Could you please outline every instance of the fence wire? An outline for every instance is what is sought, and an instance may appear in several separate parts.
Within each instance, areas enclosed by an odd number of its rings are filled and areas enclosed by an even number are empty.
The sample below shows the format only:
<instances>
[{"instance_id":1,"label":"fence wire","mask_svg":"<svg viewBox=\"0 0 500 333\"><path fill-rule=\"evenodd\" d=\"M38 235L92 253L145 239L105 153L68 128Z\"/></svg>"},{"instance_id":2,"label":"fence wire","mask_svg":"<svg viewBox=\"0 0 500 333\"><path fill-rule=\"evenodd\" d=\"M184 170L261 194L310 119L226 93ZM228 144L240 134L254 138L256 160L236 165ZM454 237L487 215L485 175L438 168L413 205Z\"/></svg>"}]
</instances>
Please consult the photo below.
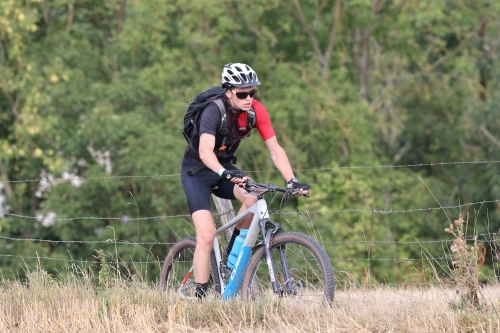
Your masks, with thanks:
<instances>
[{"instance_id":1,"label":"fence wire","mask_svg":"<svg viewBox=\"0 0 500 333\"><path fill-rule=\"evenodd\" d=\"M434 263L442 267L447 267L451 265L452 260L452 255L436 256L432 256L428 253L419 258L373 258L369 256L361 258L339 257L331 257L330 260L335 267L343 267L342 263L355 262L365 263L387 262L391 262L395 264L410 263L413 265L418 262ZM76 265L82 265L88 267L92 266L97 268L101 267L102 262L94 256L90 258L73 258L75 257L66 258L42 256L38 255L35 256L1 253L0 258L20 259L26 265L31 260L38 262L47 261L59 262L73 266ZM164 245L171 246L176 243L156 242L103 241L63 241L36 239L25 239L0 236L0 239L14 242L33 241L31 242L94 244L125 245L129 246L146 245ZM363 284L356 282L351 282L341 277L345 272L341 270L338 280L340 283L339 287L346 286L360 288L391 287L426 286L443 286L442 282L431 282L415 283L411 282L393 283L383 283ZM121 267L125 269L133 268L137 269L146 265L154 265L160 268L163 264L163 258L160 258L156 255L150 254L150 260L125 261L120 259L112 259L117 254L113 253L108 253L108 258L105 263L116 268ZM406 245L439 244L452 242L452 240L444 239L442 240L435 240L415 242L389 241L370 241L348 242L323 242L322 245L328 253L335 253L335 250L330 250L337 245L348 244L387 244ZM477 237L490 237L500 235L498 234L482 234ZM164 254L165 256L170 248L165 248ZM471 238L467 240L473 240L476 238ZM495 240L488 240L492 242Z\"/></svg>"},{"instance_id":2,"label":"fence wire","mask_svg":"<svg viewBox=\"0 0 500 333\"><path fill-rule=\"evenodd\" d=\"M157 241L151 242L146 242L128 241L108 239L106 240L86 241L80 240L53 240L47 239L25 238L16 238L4 236L0 236L1 239L17 242L19 241L24 242L54 243L59 244L101 244L124 245L165 245L170 246L176 243L174 242L161 242ZM396 240L389 240L381 241L373 240L351 241L325 242L319 242L322 246L345 245L369 244L369 245L373 244L408 245L414 244L415 245L436 244L449 243L453 242L454 238L449 239L435 240L398 241ZM466 238L465 241L472 241L476 239L486 243L495 243L499 241L495 238L500 235L500 233L488 233L486 234L479 234L475 237Z\"/></svg>"},{"instance_id":3,"label":"fence wire","mask_svg":"<svg viewBox=\"0 0 500 333\"><path fill-rule=\"evenodd\" d=\"M272 213L273 216L281 214L282 215L305 215L305 216L317 214L358 213L388 214L403 213L426 212L437 210L461 208L477 205L483 205L489 203L500 203L500 199L496 199L494 200L486 200L470 203L461 204L453 206L446 206L395 210L392 209L388 210L381 210L375 209L371 210L355 209L336 210L326 211L306 211L284 212ZM3 212L4 215L14 217L26 219L43 220L47 223L57 221L93 220L118 220L130 222L131 221L140 221L160 219L166 220L167 219L180 218L184 219L192 217L190 214L164 215L134 218L124 215L121 217L98 217L86 216L66 218L51 218L35 216L30 216ZM220 216L224 214L214 214L214 216Z\"/></svg>"},{"instance_id":4,"label":"fence wire","mask_svg":"<svg viewBox=\"0 0 500 333\"><path fill-rule=\"evenodd\" d=\"M422 287L426 286L428 287L433 286L438 287L443 286L443 281L410 282L404 282L396 283L392 282L378 283L362 283L354 281L343 280L337 287L338 290L347 289L349 290L353 288L370 288L393 287ZM4 254L0 254L0 257L10 257L19 258L24 261L27 259L31 259L39 261L46 260L62 262L68 263L72 265L81 265L98 266L102 265L102 262L97 260L77 259L71 259L57 258L38 256L24 256ZM160 267L163 263L162 260L156 259L157 260L145 261L134 261L130 262L122 261L105 261L106 264L114 266L112 267L123 266L130 267L129 265L133 266L154 264ZM332 261L349 261L354 259L349 259L333 258ZM448 259L445 257L439 257L435 258L427 258L431 260L441 260ZM444 284L448 284L451 285L451 283L445 281ZM423 260L421 259L413 259L416 260ZM355 259L358 260L364 260L362 259Z\"/></svg>"},{"instance_id":5,"label":"fence wire","mask_svg":"<svg viewBox=\"0 0 500 333\"><path fill-rule=\"evenodd\" d=\"M362 283L342 278L342 271L338 279L339 284L336 289L343 289L352 290L352 288L359 288L402 287L419 287L428 286L442 287L447 285L452 286L453 282L444 278L439 278L439 281L417 282L404 282ZM16 258L21 259L25 264L27 260L34 260L38 262L45 261L56 261L70 264L71 266L78 265L94 266L97 268L102 266L103 262L99 260L80 259L70 258L72 259L37 256L25 256L9 254L0 254L0 258L4 257L9 258ZM449 257L443 256L441 257L411 258L396 259L398 258L331 258L332 264L338 264L342 262L359 261L391 261L396 264L404 262L429 261L434 262L443 261L443 265L448 265L451 261ZM152 260L146 261L141 260L137 261L107 260L105 263L117 269L120 267L125 269L152 264L159 267L163 266L163 260L152 256Z\"/></svg>"},{"instance_id":6,"label":"fence wire","mask_svg":"<svg viewBox=\"0 0 500 333\"><path fill-rule=\"evenodd\" d=\"M368 261L366 262L375 261L388 261L398 263L403 262L407 262L427 260L437 261L446 260L450 259L446 257L430 257L428 258L404 258L400 259L396 258L329 258L333 262L345 262L356 261ZM78 263L99 264L102 262L97 260L79 259L72 259L51 257L35 256L25 256L10 254L0 254L0 257L10 257L24 259L22 260L29 259L56 261L71 262ZM143 261L106 261L107 264L121 264L144 265L150 264L154 261L147 262ZM155 260L154 263L158 263L161 261Z\"/></svg>"},{"instance_id":7,"label":"fence wire","mask_svg":"<svg viewBox=\"0 0 500 333\"><path fill-rule=\"evenodd\" d=\"M325 171L356 169L387 169L410 168L432 166L470 165L485 164L493 164L500 163L500 161L492 160L486 161L465 161L443 162L427 163L392 165L345 166L331 167L307 168L294 170L294 172ZM20 180L0 180L0 183L16 183L31 182L48 181L52 182L71 181L97 180L112 179L140 179L155 178L178 177L182 174L176 173L174 174L142 175L105 176L99 177L76 177L54 178L40 178ZM247 173L260 173L279 172L275 169L270 169L268 170L256 170L244 171Z\"/></svg>"}]
</instances>

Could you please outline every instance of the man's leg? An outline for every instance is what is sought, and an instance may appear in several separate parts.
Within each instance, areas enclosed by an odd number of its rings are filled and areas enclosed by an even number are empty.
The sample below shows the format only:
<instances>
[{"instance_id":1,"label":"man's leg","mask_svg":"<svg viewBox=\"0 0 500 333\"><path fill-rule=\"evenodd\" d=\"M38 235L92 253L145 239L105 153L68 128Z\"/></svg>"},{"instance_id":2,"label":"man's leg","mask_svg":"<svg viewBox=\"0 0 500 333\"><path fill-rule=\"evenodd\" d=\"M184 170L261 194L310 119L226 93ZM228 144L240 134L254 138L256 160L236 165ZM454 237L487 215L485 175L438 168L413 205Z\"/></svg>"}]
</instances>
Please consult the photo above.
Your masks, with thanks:
<instances>
[{"instance_id":1,"label":"man's leg","mask_svg":"<svg viewBox=\"0 0 500 333\"><path fill-rule=\"evenodd\" d=\"M239 210L238 214L240 214L247 209L257 202L257 197L252 195L245 194L245 190L236 185L234 187L234 195L242 204ZM248 217L238 223L236 226L239 229L245 229L249 228L250 225L253 217L253 215L249 215Z\"/></svg>"},{"instance_id":2,"label":"man's leg","mask_svg":"<svg viewBox=\"0 0 500 333\"><path fill-rule=\"evenodd\" d=\"M239 210L238 215L256 203L257 197L250 195L245 194L243 189L236 185L234 187L234 195L242 204ZM233 231L233 233L226 249L226 255L228 257L236 238L240 233L240 229L248 229L252 221L253 215L250 215L244 219L237 224L236 225Z\"/></svg>"},{"instance_id":3,"label":"man's leg","mask_svg":"<svg viewBox=\"0 0 500 333\"><path fill-rule=\"evenodd\" d=\"M202 297L206 292L206 283L208 282L210 274L210 255L215 235L215 227L212 220L211 212L207 210L198 210L192 214L193 221L195 226L196 234L196 246L193 260L194 272L194 279L197 284L197 296Z\"/></svg>"}]
</instances>

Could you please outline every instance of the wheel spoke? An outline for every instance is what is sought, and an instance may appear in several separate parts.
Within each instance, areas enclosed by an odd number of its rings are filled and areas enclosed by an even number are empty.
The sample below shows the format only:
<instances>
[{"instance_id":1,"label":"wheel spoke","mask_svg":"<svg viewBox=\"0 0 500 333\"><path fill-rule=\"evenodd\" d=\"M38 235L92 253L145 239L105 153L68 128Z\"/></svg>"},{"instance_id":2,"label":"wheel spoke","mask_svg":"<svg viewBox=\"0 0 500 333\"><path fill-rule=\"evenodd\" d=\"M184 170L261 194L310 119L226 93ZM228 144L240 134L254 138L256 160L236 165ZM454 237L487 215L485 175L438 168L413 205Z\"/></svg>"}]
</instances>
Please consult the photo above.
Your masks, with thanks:
<instances>
[{"instance_id":1,"label":"wheel spoke","mask_svg":"<svg viewBox=\"0 0 500 333\"><path fill-rule=\"evenodd\" d=\"M255 299L271 297L289 298L295 302L308 302L323 304L333 302L334 284L333 270L327 255L318 243L308 236L297 233L285 233L277 236L274 240L271 252L276 277L281 290L277 295L272 291L269 271L263 249L257 251L249 266L249 270L244 282L244 298Z\"/></svg>"},{"instance_id":2,"label":"wheel spoke","mask_svg":"<svg viewBox=\"0 0 500 333\"><path fill-rule=\"evenodd\" d=\"M177 242L171 249L164 263L161 275L161 282L162 288L168 292L177 292L182 298L194 298L196 289L193 272L193 259L196 246L196 242L195 238L190 237ZM209 280L209 293L220 293L220 285L218 277L216 274L216 266L214 253L211 253L211 272Z\"/></svg>"}]
</instances>

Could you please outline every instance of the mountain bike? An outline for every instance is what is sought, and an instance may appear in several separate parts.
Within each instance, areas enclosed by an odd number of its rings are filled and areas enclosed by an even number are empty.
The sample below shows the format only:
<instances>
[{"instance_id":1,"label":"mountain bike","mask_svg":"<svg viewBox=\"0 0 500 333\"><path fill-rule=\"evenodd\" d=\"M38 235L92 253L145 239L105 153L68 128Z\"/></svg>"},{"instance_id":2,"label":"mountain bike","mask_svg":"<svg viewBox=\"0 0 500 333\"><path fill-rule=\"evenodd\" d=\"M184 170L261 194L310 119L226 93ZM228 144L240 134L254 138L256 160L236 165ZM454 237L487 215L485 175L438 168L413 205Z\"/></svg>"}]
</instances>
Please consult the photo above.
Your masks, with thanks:
<instances>
[{"instance_id":1,"label":"mountain bike","mask_svg":"<svg viewBox=\"0 0 500 333\"><path fill-rule=\"evenodd\" d=\"M288 298L301 302L311 302L331 304L334 298L335 280L331 262L324 248L313 237L297 232L285 232L280 225L270 220L268 205L262 194L270 192L279 192L284 194L277 210L286 205L290 196L297 194L297 190L279 187L272 184L260 184L248 179L244 186L247 193L259 197L256 203L216 230L213 249L211 253L209 289L213 295L221 295L224 300L234 299L241 292L241 297L246 300L257 300L267 298ZM195 298L195 285L193 277L193 256L197 240L192 236L176 242L171 248L162 267L160 282L163 291L175 290L182 298ZM222 258L218 235L253 213L252 222L238 256L234 269L230 269Z\"/></svg>"}]
</instances>

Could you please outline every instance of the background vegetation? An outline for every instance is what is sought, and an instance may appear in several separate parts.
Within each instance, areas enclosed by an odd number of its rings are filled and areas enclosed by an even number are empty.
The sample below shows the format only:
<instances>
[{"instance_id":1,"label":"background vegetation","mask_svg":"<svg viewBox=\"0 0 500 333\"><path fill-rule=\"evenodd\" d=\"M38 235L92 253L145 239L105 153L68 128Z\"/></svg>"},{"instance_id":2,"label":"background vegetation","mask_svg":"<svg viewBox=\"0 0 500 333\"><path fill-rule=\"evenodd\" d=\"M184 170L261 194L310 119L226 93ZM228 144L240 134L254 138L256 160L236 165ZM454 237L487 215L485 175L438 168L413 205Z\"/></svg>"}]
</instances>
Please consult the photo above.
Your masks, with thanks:
<instances>
[{"instance_id":1,"label":"background vegetation","mask_svg":"<svg viewBox=\"0 0 500 333\"><path fill-rule=\"evenodd\" d=\"M500 161L499 93L500 2L488 0L435 1L395 0L256 0L252 1L168 0L6 0L0 2L0 191L0 236L14 238L88 242L110 239L145 242L173 242L184 232L193 234L179 175L185 142L180 132L187 103L199 91L218 84L222 65L229 62L248 62L257 72L262 83L257 97L269 110L278 138L288 154L300 180L312 185L311 199L295 201L287 207L289 212L310 210L311 216L282 215L288 229L310 230L310 221L324 242L443 240L443 229L450 223L442 209L408 214L373 214L367 210L394 211L432 207L449 206L500 199L500 175L497 163L429 165L434 163ZM130 261L153 261L166 255L166 246L139 247L81 243L22 242L0 239L0 268L5 276L22 275L20 255L92 260L98 247ZM368 275L378 281L407 281L414 264L407 262L352 260L338 267L355 279ZM283 183L270 160L257 132L240 147L238 166L250 172L257 181ZM357 244L331 247L333 258L392 258L396 247ZM467 208L478 233L499 231L500 223L496 201ZM420 247L403 243L396 248L401 258L421 258ZM46 261L43 268L60 275L61 262ZM355 166L420 165L424 166L388 168L349 168ZM158 265L150 264L147 279L158 277ZM459 215L459 209L448 209L450 220ZM164 216L140 221L130 218ZM331 213L346 209L360 212Z\"/></svg>"}]
</instances>

